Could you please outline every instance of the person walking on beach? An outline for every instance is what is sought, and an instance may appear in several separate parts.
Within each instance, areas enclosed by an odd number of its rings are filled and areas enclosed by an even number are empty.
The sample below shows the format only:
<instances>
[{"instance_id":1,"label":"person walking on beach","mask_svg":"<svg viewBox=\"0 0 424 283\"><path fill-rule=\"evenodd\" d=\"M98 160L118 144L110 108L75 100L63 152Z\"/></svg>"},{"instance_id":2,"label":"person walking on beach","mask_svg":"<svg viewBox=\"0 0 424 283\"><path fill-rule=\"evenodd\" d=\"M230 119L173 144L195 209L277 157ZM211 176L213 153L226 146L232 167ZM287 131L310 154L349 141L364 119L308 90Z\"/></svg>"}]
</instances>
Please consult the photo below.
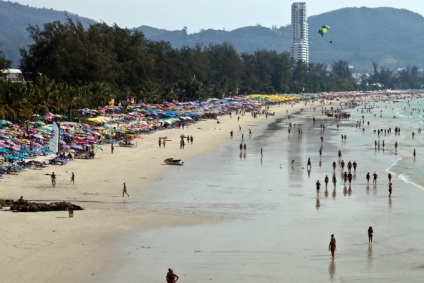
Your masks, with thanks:
<instances>
[{"instance_id":1,"label":"person walking on beach","mask_svg":"<svg viewBox=\"0 0 424 283\"><path fill-rule=\"evenodd\" d=\"M334 187L336 187L337 179L335 174L333 174L332 180Z\"/></svg>"},{"instance_id":2,"label":"person walking on beach","mask_svg":"<svg viewBox=\"0 0 424 283\"><path fill-rule=\"evenodd\" d=\"M334 172L336 169L337 164L336 163L334 160L332 164L333 170Z\"/></svg>"},{"instance_id":3,"label":"person walking on beach","mask_svg":"<svg viewBox=\"0 0 424 283\"><path fill-rule=\"evenodd\" d=\"M307 168L309 168L310 170L311 166L311 160L309 156L307 163Z\"/></svg>"},{"instance_id":4,"label":"person walking on beach","mask_svg":"<svg viewBox=\"0 0 424 283\"><path fill-rule=\"evenodd\" d=\"M367 184L369 184L370 177L370 173L368 172L366 175Z\"/></svg>"},{"instance_id":5,"label":"person walking on beach","mask_svg":"<svg viewBox=\"0 0 424 283\"><path fill-rule=\"evenodd\" d=\"M70 181L73 185L75 181L75 175L73 171L71 174L71 179Z\"/></svg>"},{"instance_id":6,"label":"person walking on beach","mask_svg":"<svg viewBox=\"0 0 424 283\"><path fill-rule=\"evenodd\" d=\"M376 172L374 170L373 177L373 185L376 185L378 176Z\"/></svg>"},{"instance_id":7,"label":"person walking on beach","mask_svg":"<svg viewBox=\"0 0 424 283\"><path fill-rule=\"evenodd\" d=\"M324 180L326 189L327 189L328 184L329 180L329 177L326 175Z\"/></svg>"},{"instance_id":8,"label":"person walking on beach","mask_svg":"<svg viewBox=\"0 0 424 283\"><path fill-rule=\"evenodd\" d=\"M166 282L169 283L173 283L177 282L179 278L178 275L175 274L171 268L168 268L168 272L166 276Z\"/></svg>"},{"instance_id":9,"label":"person walking on beach","mask_svg":"<svg viewBox=\"0 0 424 283\"><path fill-rule=\"evenodd\" d=\"M389 192L389 197L391 197L392 191L392 181L391 183L390 181L388 190Z\"/></svg>"},{"instance_id":10,"label":"person walking on beach","mask_svg":"<svg viewBox=\"0 0 424 283\"><path fill-rule=\"evenodd\" d=\"M124 197L125 193L129 198L129 194L127 192L126 184L124 181L123 186L123 190L122 197Z\"/></svg>"},{"instance_id":11,"label":"person walking on beach","mask_svg":"<svg viewBox=\"0 0 424 283\"><path fill-rule=\"evenodd\" d=\"M415 161L416 154L416 150L414 148L413 152L413 156Z\"/></svg>"},{"instance_id":12,"label":"person walking on beach","mask_svg":"<svg viewBox=\"0 0 424 283\"><path fill-rule=\"evenodd\" d=\"M331 237L329 245L329 251L331 251L332 258L333 260L335 256L336 246L336 239L334 238L334 234L332 234Z\"/></svg>"},{"instance_id":13,"label":"person walking on beach","mask_svg":"<svg viewBox=\"0 0 424 283\"><path fill-rule=\"evenodd\" d=\"M73 213L74 209L73 205L69 202L68 201L68 206L67 208L69 216L69 218L73 217Z\"/></svg>"},{"instance_id":14,"label":"person walking on beach","mask_svg":"<svg viewBox=\"0 0 424 283\"><path fill-rule=\"evenodd\" d=\"M320 184L319 180L317 180L316 185L317 195L319 195L319 192L321 184Z\"/></svg>"},{"instance_id":15,"label":"person walking on beach","mask_svg":"<svg viewBox=\"0 0 424 283\"><path fill-rule=\"evenodd\" d=\"M161 138L158 139L158 144L161 149L162 142Z\"/></svg>"},{"instance_id":16,"label":"person walking on beach","mask_svg":"<svg viewBox=\"0 0 424 283\"><path fill-rule=\"evenodd\" d=\"M263 156L263 148L261 147L260 153L261 151L261 156Z\"/></svg>"},{"instance_id":17,"label":"person walking on beach","mask_svg":"<svg viewBox=\"0 0 424 283\"><path fill-rule=\"evenodd\" d=\"M114 152L114 146L112 142L111 144L111 154L115 153Z\"/></svg>"},{"instance_id":18,"label":"person walking on beach","mask_svg":"<svg viewBox=\"0 0 424 283\"><path fill-rule=\"evenodd\" d=\"M368 230L368 233L369 243L372 244L373 238L373 229L371 225Z\"/></svg>"},{"instance_id":19,"label":"person walking on beach","mask_svg":"<svg viewBox=\"0 0 424 283\"><path fill-rule=\"evenodd\" d=\"M357 164L355 160L352 165L353 165L354 173L356 173Z\"/></svg>"},{"instance_id":20,"label":"person walking on beach","mask_svg":"<svg viewBox=\"0 0 424 283\"><path fill-rule=\"evenodd\" d=\"M56 176L54 172L51 173L53 174L45 174L51 176L51 181L52 187L55 187L56 185Z\"/></svg>"},{"instance_id":21,"label":"person walking on beach","mask_svg":"<svg viewBox=\"0 0 424 283\"><path fill-rule=\"evenodd\" d=\"M396 140L395 145L395 151L397 151L398 144Z\"/></svg>"}]
</instances>

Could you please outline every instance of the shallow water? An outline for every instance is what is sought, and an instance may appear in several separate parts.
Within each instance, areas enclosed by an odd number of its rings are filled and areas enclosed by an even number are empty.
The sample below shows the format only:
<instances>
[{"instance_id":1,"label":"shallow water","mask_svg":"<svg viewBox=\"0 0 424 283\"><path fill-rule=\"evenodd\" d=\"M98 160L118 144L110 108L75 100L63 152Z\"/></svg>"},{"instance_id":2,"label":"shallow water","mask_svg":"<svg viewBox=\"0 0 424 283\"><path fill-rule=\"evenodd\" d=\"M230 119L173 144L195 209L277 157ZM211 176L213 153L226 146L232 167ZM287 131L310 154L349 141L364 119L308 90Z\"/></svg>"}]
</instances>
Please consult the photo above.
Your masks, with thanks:
<instances>
[{"instance_id":1,"label":"shallow water","mask_svg":"<svg viewBox=\"0 0 424 283\"><path fill-rule=\"evenodd\" d=\"M144 208L195 213L211 213L222 216L222 222L193 226L175 226L136 233L120 240L118 244L125 255L118 261L122 263L117 272L106 274L101 282L163 282L168 267L172 267L182 282L324 282L329 281L398 282L404 280L417 283L422 276L424 247L422 236L424 227L421 223L424 213L422 206L423 191L394 175L394 195L388 199L386 169L405 178L413 179L418 185L424 178L409 173L418 171L418 161L409 160L407 147L416 146L420 139L407 140L408 128L417 125L391 118L384 121L373 114L352 110L353 120L340 122L339 130L332 119L318 119L318 110L292 116L291 122L297 125L288 136L286 119L269 119L270 124L252 128L254 136L245 138L247 153L239 151L240 138L232 139L216 153L202 157L175 168L167 177L150 188L141 204ZM331 179L331 162L338 161L337 152L340 148L344 162L355 160L359 165L351 187L343 185L339 167L335 173L339 181L334 189L330 183L326 194L323 180L326 173ZM386 150L374 150L375 128L395 124L392 119L403 123L401 136L385 136ZM332 261L328 249L328 242L333 232L337 240L336 260ZM376 187L366 184L365 173L378 171L379 179ZM372 124L363 131L355 128L355 123L363 114ZM367 230L370 225L374 227L374 245L368 245ZM318 153L321 134L324 138L324 151L321 160ZM317 197L314 183L319 179L323 185ZM305 167L309 156L312 161L312 170L308 173ZM398 138L400 145L396 155L392 145ZM303 129L303 137L299 139L297 131L299 126ZM325 133L320 132L320 123L326 123ZM340 134L347 134L347 141L342 144ZM312 116L317 116L316 126L312 126ZM262 159L260 153L261 147L265 150Z\"/></svg>"}]
</instances>

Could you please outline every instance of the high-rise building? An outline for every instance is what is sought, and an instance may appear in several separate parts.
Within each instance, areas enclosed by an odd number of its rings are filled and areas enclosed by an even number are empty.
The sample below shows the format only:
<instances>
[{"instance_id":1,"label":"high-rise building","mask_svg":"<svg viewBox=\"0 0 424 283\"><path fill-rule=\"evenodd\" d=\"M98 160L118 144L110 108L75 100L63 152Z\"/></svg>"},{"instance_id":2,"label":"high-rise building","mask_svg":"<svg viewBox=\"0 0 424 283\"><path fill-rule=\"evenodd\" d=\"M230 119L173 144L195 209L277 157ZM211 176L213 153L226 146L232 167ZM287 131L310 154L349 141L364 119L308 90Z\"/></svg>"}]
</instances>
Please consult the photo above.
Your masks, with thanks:
<instances>
[{"instance_id":1,"label":"high-rise building","mask_svg":"<svg viewBox=\"0 0 424 283\"><path fill-rule=\"evenodd\" d=\"M306 2L296 2L292 4L291 14L292 36L291 57L296 61L301 60L307 63L309 62L309 55L308 32L308 27L306 11Z\"/></svg>"}]
</instances>

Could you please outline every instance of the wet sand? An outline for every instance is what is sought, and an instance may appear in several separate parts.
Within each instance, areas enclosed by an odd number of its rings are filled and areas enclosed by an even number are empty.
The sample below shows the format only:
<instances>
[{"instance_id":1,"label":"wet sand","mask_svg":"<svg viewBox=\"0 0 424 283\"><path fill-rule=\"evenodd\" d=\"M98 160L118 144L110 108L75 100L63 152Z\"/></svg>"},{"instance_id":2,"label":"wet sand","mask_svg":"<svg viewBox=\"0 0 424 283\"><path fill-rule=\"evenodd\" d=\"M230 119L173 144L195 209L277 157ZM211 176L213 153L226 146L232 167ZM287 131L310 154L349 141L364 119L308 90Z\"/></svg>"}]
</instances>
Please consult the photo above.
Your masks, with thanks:
<instances>
[{"instance_id":1,"label":"wet sand","mask_svg":"<svg viewBox=\"0 0 424 283\"><path fill-rule=\"evenodd\" d=\"M184 282L330 282L398 282L402 280L420 283L424 266L422 258L424 252L422 236L424 228L420 221L424 216L422 204L424 192L394 176L393 196L388 198L386 169L398 159L393 151L375 152L372 146L375 137L369 132L363 132L355 129L354 120L341 122L338 131L332 118L317 119L316 126L312 127L312 116L318 117L317 112L307 111L292 118L292 122L298 124L288 137L286 119L277 119L276 123L256 127L245 154L238 149L239 138L223 146L218 152L192 160L183 167L169 172L166 179L151 185L144 196L143 207L151 209L167 209L192 214L215 215L214 220L197 225L172 225L155 229L145 229L122 238L116 245L122 252L117 270L104 274L93 281L112 282L163 282L168 267L172 267ZM324 176L332 174L331 162L338 159L337 154L338 149L342 150L344 161L354 160L359 164L351 187L342 185L339 168L336 172L338 180L335 190L330 182L327 195L323 184L318 198L314 187L317 178L324 184ZM337 241L336 259L332 261L328 247L331 234L335 234ZM326 123L327 128L324 133L324 151L320 162L318 151L320 144L320 123ZM379 179L376 187L366 184L365 173L378 171ZM368 245L367 230L370 225L374 227L374 244ZM305 164L309 156L312 161L312 171L308 174ZM298 125L302 123L303 137L299 140L297 132ZM347 142L341 144L340 133L347 134ZM260 147L264 147L264 157L260 157Z\"/></svg>"}]
</instances>

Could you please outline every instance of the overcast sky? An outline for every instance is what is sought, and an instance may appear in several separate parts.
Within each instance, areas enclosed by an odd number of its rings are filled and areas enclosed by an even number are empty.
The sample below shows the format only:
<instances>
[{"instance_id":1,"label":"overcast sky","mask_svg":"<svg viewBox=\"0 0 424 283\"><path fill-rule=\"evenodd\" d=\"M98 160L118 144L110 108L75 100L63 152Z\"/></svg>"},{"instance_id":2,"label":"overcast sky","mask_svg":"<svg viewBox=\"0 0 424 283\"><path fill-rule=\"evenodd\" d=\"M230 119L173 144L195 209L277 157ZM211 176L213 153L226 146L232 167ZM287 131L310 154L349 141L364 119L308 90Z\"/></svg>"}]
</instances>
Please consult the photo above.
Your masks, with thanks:
<instances>
[{"instance_id":1,"label":"overcast sky","mask_svg":"<svg viewBox=\"0 0 424 283\"><path fill-rule=\"evenodd\" d=\"M266 27L276 26L278 27L290 24L290 12L291 4L295 1L278 0L149 0L14 0L10 2L16 2L38 8L50 8L61 11L66 11L98 21L102 21L110 25L115 23L122 28L131 28L144 25L171 30L177 30L187 27L189 33L197 32L202 29L224 29L229 31L237 28L259 24ZM311 16L346 7L389 7L406 9L424 15L424 1L420 0L311 0L307 2L307 15Z\"/></svg>"}]
</instances>

